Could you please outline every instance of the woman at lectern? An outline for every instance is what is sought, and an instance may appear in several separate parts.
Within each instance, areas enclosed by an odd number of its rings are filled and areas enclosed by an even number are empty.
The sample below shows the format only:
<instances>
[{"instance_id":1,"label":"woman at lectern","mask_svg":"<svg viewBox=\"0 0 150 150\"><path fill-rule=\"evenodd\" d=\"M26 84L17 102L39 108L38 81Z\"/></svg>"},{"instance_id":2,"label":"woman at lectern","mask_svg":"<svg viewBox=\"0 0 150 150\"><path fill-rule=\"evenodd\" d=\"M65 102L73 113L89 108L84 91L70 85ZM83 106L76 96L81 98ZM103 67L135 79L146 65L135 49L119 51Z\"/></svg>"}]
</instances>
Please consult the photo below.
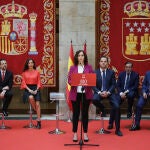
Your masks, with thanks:
<instances>
[{"instance_id":1,"label":"woman at lectern","mask_svg":"<svg viewBox=\"0 0 150 150\"><path fill-rule=\"evenodd\" d=\"M84 133L83 138L84 138L84 142L88 142L89 140L87 133L88 131L88 112L90 103L93 96L92 89L93 88L86 86L88 87L78 86L72 86L71 82L72 78L72 74L75 73L79 73L77 74L84 73L93 73L93 71L92 66L88 64L88 59L86 53L82 50L78 50L75 55L74 58L74 66L71 66L71 67L68 74L68 82L71 86L70 94L69 95L69 99L70 99L72 103L73 113L73 126L72 130L74 134L73 135L73 142L77 142L78 140L77 132L78 126L79 117L80 113L80 108L82 112L81 120L82 118L83 129ZM82 103L83 101L83 105Z\"/></svg>"},{"instance_id":2,"label":"woman at lectern","mask_svg":"<svg viewBox=\"0 0 150 150\"><path fill-rule=\"evenodd\" d=\"M22 78L21 89L25 89L24 91L23 98L24 104L26 101L30 101L29 102L34 110L37 114L37 124L36 128L39 129L41 129L41 118L40 120L41 114L40 104L41 98L40 89L42 85L40 79L40 74L36 69L35 61L34 60L29 58L29 59L26 60L23 71L22 76Z\"/></svg>"}]
</instances>

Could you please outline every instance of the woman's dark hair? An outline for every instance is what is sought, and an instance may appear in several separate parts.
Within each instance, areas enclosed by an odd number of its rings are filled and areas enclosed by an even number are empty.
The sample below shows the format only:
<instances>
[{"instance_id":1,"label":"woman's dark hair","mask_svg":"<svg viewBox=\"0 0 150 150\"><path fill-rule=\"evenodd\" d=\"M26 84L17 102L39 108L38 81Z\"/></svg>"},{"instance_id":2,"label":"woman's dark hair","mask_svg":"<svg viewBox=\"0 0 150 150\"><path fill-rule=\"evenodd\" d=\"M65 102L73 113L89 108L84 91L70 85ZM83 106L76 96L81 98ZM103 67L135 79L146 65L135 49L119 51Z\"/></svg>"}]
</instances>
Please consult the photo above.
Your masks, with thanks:
<instances>
[{"instance_id":1,"label":"woman's dark hair","mask_svg":"<svg viewBox=\"0 0 150 150\"><path fill-rule=\"evenodd\" d=\"M88 64L88 60L87 55L83 50L78 50L75 55L74 58L74 64L77 65L78 65L78 56L81 51L84 55L84 65Z\"/></svg>"},{"instance_id":2,"label":"woman's dark hair","mask_svg":"<svg viewBox=\"0 0 150 150\"><path fill-rule=\"evenodd\" d=\"M23 72L29 69L28 65L30 60L32 60L32 61L34 65L33 64L33 69L36 69L35 61L31 58L30 58L26 60L24 67Z\"/></svg>"}]
</instances>

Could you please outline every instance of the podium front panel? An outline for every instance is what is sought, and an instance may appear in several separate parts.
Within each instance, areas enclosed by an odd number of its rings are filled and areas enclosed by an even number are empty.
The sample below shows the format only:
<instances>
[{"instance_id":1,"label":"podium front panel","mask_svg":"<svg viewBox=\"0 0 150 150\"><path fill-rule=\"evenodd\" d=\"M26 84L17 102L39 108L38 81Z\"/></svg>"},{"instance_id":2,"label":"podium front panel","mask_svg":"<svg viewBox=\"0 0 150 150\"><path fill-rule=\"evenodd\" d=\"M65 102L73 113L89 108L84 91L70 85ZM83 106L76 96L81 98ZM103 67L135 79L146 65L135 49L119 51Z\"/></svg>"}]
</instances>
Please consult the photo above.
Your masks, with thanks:
<instances>
[{"instance_id":1,"label":"podium front panel","mask_svg":"<svg viewBox=\"0 0 150 150\"><path fill-rule=\"evenodd\" d=\"M73 73L71 76L71 86L95 86L96 84L96 74L94 73L88 73L84 74L80 73Z\"/></svg>"}]
</instances>

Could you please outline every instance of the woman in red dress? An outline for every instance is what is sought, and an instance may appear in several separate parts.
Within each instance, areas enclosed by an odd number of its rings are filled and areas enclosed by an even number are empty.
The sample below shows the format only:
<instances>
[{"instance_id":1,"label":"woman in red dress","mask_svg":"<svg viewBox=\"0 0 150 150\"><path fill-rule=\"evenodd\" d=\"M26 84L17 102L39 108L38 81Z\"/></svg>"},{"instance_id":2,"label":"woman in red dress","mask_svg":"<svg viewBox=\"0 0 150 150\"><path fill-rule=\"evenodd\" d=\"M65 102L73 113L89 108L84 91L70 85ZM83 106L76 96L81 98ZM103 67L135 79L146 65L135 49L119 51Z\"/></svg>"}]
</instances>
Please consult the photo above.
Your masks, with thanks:
<instances>
[{"instance_id":1,"label":"woman in red dress","mask_svg":"<svg viewBox=\"0 0 150 150\"><path fill-rule=\"evenodd\" d=\"M23 99L24 103L28 100L31 105L37 114L37 126L36 126L39 130L41 127L41 118L40 120L41 114L40 104L41 98L40 89L42 85L41 84L40 78L40 74L36 69L35 61L32 59L27 59L25 63L22 75L22 78L21 89L26 89L24 90Z\"/></svg>"}]
</instances>

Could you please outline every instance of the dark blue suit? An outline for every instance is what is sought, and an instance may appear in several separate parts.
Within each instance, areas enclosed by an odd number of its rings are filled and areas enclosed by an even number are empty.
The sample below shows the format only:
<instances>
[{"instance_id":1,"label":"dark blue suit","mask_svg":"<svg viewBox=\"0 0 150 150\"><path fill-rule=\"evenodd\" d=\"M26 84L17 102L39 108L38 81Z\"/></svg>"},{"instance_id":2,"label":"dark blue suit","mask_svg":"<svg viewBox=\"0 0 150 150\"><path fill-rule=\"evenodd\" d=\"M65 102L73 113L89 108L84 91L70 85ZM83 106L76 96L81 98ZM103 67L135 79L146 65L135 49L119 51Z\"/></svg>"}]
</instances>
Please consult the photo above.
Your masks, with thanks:
<instances>
[{"instance_id":1,"label":"dark blue suit","mask_svg":"<svg viewBox=\"0 0 150 150\"><path fill-rule=\"evenodd\" d=\"M136 110L135 123L137 126L140 126L140 122L143 108L144 105L146 104L147 100L150 100L150 71L148 71L145 76L142 86L142 94L139 99L136 107ZM148 95L147 99L144 99L143 94L144 93L146 93Z\"/></svg>"},{"instance_id":2,"label":"dark blue suit","mask_svg":"<svg viewBox=\"0 0 150 150\"><path fill-rule=\"evenodd\" d=\"M117 132L120 128L120 112L119 103L117 99L116 98L115 92L116 84L115 76L114 71L113 71L109 69L107 69L106 72L106 88L107 90L105 91L109 91L111 93L108 97L109 100L113 110L115 113L115 118L116 130ZM101 95L97 93L100 91L101 91L102 87L102 78L101 74L100 69L98 69L95 71L96 75L96 87L93 88L94 92L93 100L93 104L98 107L101 108L101 101L106 98L104 98L100 96Z\"/></svg>"},{"instance_id":3,"label":"dark blue suit","mask_svg":"<svg viewBox=\"0 0 150 150\"><path fill-rule=\"evenodd\" d=\"M125 71L120 73L118 78L117 85L118 96L117 96L120 102L120 105L123 101L120 96L120 95L121 92L125 92L127 90L129 91L126 95L128 102L128 107L127 112L131 114L132 114L132 108L135 96L137 96L138 91L139 79L139 75L135 72L133 71L130 73L129 84L127 89L123 89L125 88L126 77L126 73ZM113 124L113 111L111 111L110 117L109 124Z\"/></svg>"},{"instance_id":4,"label":"dark blue suit","mask_svg":"<svg viewBox=\"0 0 150 150\"><path fill-rule=\"evenodd\" d=\"M128 104L128 112L131 112L133 104L133 99L134 101L135 96L137 96L139 83L139 76L136 72L132 71L130 74L130 76L128 88L129 91L126 96L127 96ZM122 72L122 74L121 72L118 78L117 84L118 94L120 94L120 93L125 91L124 86L125 84L126 72Z\"/></svg>"},{"instance_id":5,"label":"dark blue suit","mask_svg":"<svg viewBox=\"0 0 150 150\"><path fill-rule=\"evenodd\" d=\"M7 90L4 96L4 101L2 110L3 109L5 111L6 111L11 101L13 95L11 90L13 83L13 76L12 72L11 72L7 70L6 71L5 76L3 81L2 79L1 70L0 73L0 93L1 93L3 88L6 86L10 87L9 88L9 90Z\"/></svg>"}]
</instances>

